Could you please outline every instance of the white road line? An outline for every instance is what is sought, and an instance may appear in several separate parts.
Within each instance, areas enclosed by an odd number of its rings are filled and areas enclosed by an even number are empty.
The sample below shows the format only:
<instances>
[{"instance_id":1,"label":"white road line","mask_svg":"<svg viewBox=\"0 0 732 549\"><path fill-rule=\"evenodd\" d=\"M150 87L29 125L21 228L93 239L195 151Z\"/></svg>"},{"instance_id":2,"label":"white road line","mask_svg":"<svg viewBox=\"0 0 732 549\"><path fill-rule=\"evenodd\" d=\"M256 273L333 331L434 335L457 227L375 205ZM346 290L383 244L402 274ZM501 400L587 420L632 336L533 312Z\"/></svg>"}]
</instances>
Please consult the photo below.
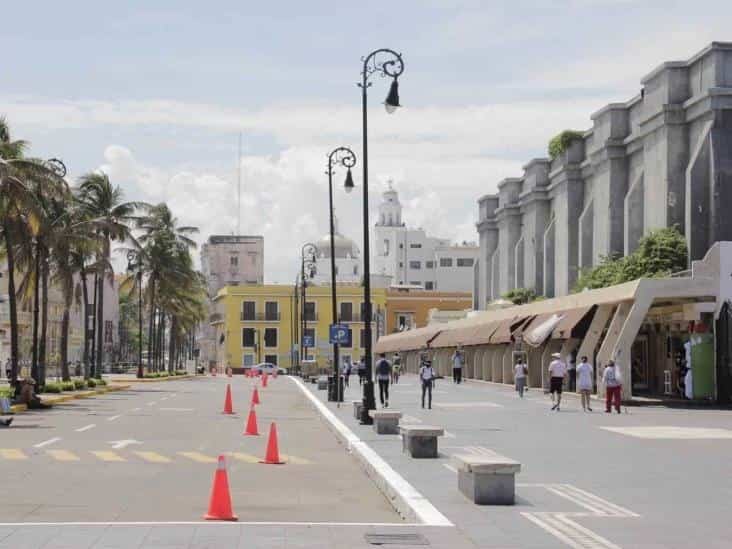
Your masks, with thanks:
<instances>
[{"instance_id":1,"label":"white road line","mask_svg":"<svg viewBox=\"0 0 732 549\"><path fill-rule=\"evenodd\" d=\"M305 526L316 527L320 526L327 527L425 527L423 523L416 523L396 522L392 523L344 522L267 522L263 521L255 522L229 522L223 521L214 523L199 521L142 522L122 521L120 522L30 522L0 523L0 527L45 527L54 526L58 527L71 526L97 526L101 527L120 526L141 526L192 525L201 527L206 526L213 528L220 528L226 526L239 526L243 525L264 526Z\"/></svg>"},{"instance_id":2,"label":"white road line","mask_svg":"<svg viewBox=\"0 0 732 549\"><path fill-rule=\"evenodd\" d=\"M129 411L133 412L136 412L141 410L141 408L137 407L139 408L134 408Z\"/></svg>"},{"instance_id":3,"label":"white road line","mask_svg":"<svg viewBox=\"0 0 732 549\"><path fill-rule=\"evenodd\" d=\"M41 448L48 445L52 444L61 440L61 438L59 437L56 437L52 438L34 445L34 448Z\"/></svg>"},{"instance_id":4,"label":"white road line","mask_svg":"<svg viewBox=\"0 0 732 549\"><path fill-rule=\"evenodd\" d=\"M83 432L93 428L97 425L95 424L90 424L83 427L76 429L76 432Z\"/></svg>"},{"instance_id":5,"label":"white road line","mask_svg":"<svg viewBox=\"0 0 732 549\"><path fill-rule=\"evenodd\" d=\"M315 396L304 385L299 379L288 376L301 390L332 427L345 444L347 448L361 460L367 473L391 502L397 500L408 507L422 524L432 526L454 526L451 522L426 498L400 475L366 443L362 441Z\"/></svg>"},{"instance_id":6,"label":"white road line","mask_svg":"<svg viewBox=\"0 0 732 549\"><path fill-rule=\"evenodd\" d=\"M113 421L122 416L120 415L114 415L116 416L112 416L108 418L107 417L107 421Z\"/></svg>"},{"instance_id":7,"label":"white road line","mask_svg":"<svg viewBox=\"0 0 732 549\"><path fill-rule=\"evenodd\" d=\"M453 473L457 474L457 469L453 466L449 464L446 463L442 465L444 466L444 467Z\"/></svg>"},{"instance_id":8,"label":"white road line","mask_svg":"<svg viewBox=\"0 0 732 549\"><path fill-rule=\"evenodd\" d=\"M607 515L603 507L596 502L589 501L585 498L582 498L574 494L569 493L556 484L555 486L548 486L547 490L563 498L568 500L578 506L588 510L597 515Z\"/></svg>"},{"instance_id":9,"label":"white road line","mask_svg":"<svg viewBox=\"0 0 732 549\"><path fill-rule=\"evenodd\" d=\"M556 485L560 486L562 490L583 500L600 506L603 510L604 514L610 514L616 516L637 518L641 516L625 508L610 502L596 495L581 489L571 484Z\"/></svg>"},{"instance_id":10,"label":"white road line","mask_svg":"<svg viewBox=\"0 0 732 549\"><path fill-rule=\"evenodd\" d=\"M157 403L156 401L152 401L152 402L147 403L147 406L152 406L156 404Z\"/></svg>"}]
</instances>

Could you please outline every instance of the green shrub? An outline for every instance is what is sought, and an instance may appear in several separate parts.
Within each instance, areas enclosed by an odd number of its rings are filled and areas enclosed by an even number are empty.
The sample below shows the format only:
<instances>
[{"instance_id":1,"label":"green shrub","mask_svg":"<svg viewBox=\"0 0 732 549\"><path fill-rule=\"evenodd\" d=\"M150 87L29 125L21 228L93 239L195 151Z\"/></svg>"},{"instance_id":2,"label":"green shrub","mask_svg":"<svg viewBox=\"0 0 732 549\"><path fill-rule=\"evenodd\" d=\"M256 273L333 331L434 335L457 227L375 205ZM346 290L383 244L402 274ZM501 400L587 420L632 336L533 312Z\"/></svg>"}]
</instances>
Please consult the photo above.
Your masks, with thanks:
<instances>
[{"instance_id":1,"label":"green shrub","mask_svg":"<svg viewBox=\"0 0 732 549\"><path fill-rule=\"evenodd\" d=\"M187 375L188 372L185 370L176 370L175 373L175 375L181 376L183 375Z\"/></svg>"},{"instance_id":2,"label":"green shrub","mask_svg":"<svg viewBox=\"0 0 732 549\"><path fill-rule=\"evenodd\" d=\"M106 386L107 384L106 380L102 379L96 379L95 382L97 386Z\"/></svg>"},{"instance_id":3,"label":"green shrub","mask_svg":"<svg viewBox=\"0 0 732 549\"><path fill-rule=\"evenodd\" d=\"M11 398L13 394L13 391L11 387L0 387L0 398Z\"/></svg>"},{"instance_id":4,"label":"green shrub","mask_svg":"<svg viewBox=\"0 0 732 549\"><path fill-rule=\"evenodd\" d=\"M573 142L583 138L583 133L575 130L565 130L551 139L548 146L548 153L552 161L553 160L567 150Z\"/></svg>"},{"instance_id":5,"label":"green shrub","mask_svg":"<svg viewBox=\"0 0 732 549\"><path fill-rule=\"evenodd\" d=\"M535 301L536 301L538 296L533 288L515 288L503 294L502 297L510 301L515 305L521 305Z\"/></svg>"},{"instance_id":6,"label":"green shrub","mask_svg":"<svg viewBox=\"0 0 732 549\"><path fill-rule=\"evenodd\" d=\"M93 379L95 378L91 378L86 381L89 388L93 388L97 386L97 380Z\"/></svg>"},{"instance_id":7,"label":"green shrub","mask_svg":"<svg viewBox=\"0 0 732 549\"><path fill-rule=\"evenodd\" d=\"M78 390L82 390L87 388L88 385L86 380L75 380L73 381L74 389Z\"/></svg>"},{"instance_id":8,"label":"green shrub","mask_svg":"<svg viewBox=\"0 0 732 549\"><path fill-rule=\"evenodd\" d=\"M58 385L60 385L60 389L64 391L71 391L75 390L74 382L72 381L65 381L67 382L62 382Z\"/></svg>"},{"instance_id":9,"label":"green shrub","mask_svg":"<svg viewBox=\"0 0 732 549\"><path fill-rule=\"evenodd\" d=\"M50 393L61 393L63 389L63 383L59 383L49 382L51 383L46 383L46 384L43 389L43 392Z\"/></svg>"}]
</instances>

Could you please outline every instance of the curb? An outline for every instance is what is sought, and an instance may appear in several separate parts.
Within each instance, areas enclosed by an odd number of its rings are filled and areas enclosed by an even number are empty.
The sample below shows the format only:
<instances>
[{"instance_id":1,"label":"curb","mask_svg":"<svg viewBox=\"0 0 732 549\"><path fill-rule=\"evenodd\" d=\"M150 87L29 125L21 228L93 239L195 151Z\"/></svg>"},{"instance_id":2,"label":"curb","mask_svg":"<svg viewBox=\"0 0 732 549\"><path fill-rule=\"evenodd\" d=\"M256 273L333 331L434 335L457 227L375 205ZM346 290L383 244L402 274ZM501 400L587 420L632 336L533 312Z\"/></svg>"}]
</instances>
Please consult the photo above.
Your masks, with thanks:
<instances>
[{"instance_id":1,"label":"curb","mask_svg":"<svg viewBox=\"0 0 732 549\"><path fill-rule=\"evenodd\" d=\"M348 427L297 378L289 376L295 384L299 387L321 415L338 440L353 454L367 475L374 483L403 519L429 526L451 527L455 526L415 488L397 472L365 442L359 439L357 435Z\"/></svg>"},{"instance_id":2,"label":"curb","mask_svg":"<svg viewBox=\"0 0 732 549\"><path fill-rule=\"evenodd\" d=\"M54 397L48 404L52 407L57 404L73 400L87 398L113 392L129 389L130 385L115 385L113 386L106 386L102 388L91 391L88 390L70 394L62 395L58 397ZM21 413L28 410L27 405L23 404L18 404L11 406L11 413Z\"/></svg>"},{"instance_id":3,"label":"curb","mask_svg":"<svg viewBox=\"0 0 732 549\"><path fill-rule=\"evenodd\" d=\"M127 383L144 383L161 382L174 381L188 379L196 379L197 376L191 375L183 375L179 376L172 376L160 378L133 378L120 380L120 382Z\"/></svg>"}]
</instances>

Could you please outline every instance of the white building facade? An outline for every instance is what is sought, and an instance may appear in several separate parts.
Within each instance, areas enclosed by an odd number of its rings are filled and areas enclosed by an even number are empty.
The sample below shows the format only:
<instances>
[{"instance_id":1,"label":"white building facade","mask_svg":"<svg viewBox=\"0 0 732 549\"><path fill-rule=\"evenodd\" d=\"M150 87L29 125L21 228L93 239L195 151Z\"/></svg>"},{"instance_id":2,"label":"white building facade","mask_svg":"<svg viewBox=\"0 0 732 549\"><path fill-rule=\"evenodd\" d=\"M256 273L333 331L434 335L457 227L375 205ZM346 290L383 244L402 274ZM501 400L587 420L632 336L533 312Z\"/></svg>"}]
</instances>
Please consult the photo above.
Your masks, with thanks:
<instances>
[{"instance_id":1,"label":"white building facade","mask_svg":"<svg viewBox=\"0 0 732 549\"><path fill-rule=\"evenodd\" d=\"M400 286L404 285L419 286L427 290L472 292L474 283L474 266L479 254L479 247L473 243L454 244L448 239L428 236L423 228L411 229L402 221L402 207L396 190L390 185L387 191L383 193L383 200L379 207L379 218L374 231L374 254L372 258L372 274L391 277L391 284Z\"/></svg>"},{"instance_id":2,"label":"white building facade","mask_svg":"<svg viewBox=\"0 0 732 549\"><path fill-rule=\"evenodd\" d=\"M359 248L354 241L340 233L337 220L335 219L334 241L336 276L336 283L360 283L362 274ZM313 281L316 285L331 284L331 259L330 234L326 234L316 242L317 251L316 260L316 271Z\"/></svg>"}]
</instances>

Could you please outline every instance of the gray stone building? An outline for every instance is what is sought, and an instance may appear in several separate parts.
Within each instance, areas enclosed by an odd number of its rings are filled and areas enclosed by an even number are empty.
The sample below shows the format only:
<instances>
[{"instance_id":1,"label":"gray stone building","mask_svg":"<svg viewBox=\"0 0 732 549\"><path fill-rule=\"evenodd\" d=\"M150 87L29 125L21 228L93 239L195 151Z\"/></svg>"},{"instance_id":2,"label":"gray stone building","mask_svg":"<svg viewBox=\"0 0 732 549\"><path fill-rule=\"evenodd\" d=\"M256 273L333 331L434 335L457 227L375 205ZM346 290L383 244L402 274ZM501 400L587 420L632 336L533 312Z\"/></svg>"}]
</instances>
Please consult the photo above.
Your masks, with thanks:
<instances>
[{"instance_id":1,"label":"gray stone building","mask_svg":"<svg viewBox=\"0 0 732 549\"><path fill-rule=\"evenodd\" d=\"M692 260L701 259L715 241L732 240L732 215L724 215L725 206L732 208L732 43L714 42L687 61L666 62L642 79L640 93L627 102L609 104L592 115L592 127L555 159L537 158L525 164L523 176L501 180L497 192L479 198L480 257L476 272L477 304L482 310L487 304L512 288L532 288L550 298L570 293L580 271L597 264L602 256L632 253L642 236L652 229L676 225L686 237Z\"/></svg>"}]
</instances>

